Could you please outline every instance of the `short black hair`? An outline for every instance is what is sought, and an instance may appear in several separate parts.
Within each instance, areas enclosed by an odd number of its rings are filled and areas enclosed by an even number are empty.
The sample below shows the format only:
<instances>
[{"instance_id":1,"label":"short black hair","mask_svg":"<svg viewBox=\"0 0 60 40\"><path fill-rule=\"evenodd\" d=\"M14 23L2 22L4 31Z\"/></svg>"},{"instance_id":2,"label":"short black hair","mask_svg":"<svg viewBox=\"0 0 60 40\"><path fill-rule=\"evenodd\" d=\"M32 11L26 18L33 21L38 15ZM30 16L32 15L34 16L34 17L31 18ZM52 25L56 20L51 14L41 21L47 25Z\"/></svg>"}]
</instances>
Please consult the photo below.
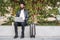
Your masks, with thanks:
<instances>
[{"instance_id":1,"label":"short black hair","mask_svg":"<svg viewBox=\"0 0 60 40\"><path fill-rule=\"evenodd\" d=\"M19 5L21 4L26 5L25 2L20 2Z\"/></svg>"}]
</instances>

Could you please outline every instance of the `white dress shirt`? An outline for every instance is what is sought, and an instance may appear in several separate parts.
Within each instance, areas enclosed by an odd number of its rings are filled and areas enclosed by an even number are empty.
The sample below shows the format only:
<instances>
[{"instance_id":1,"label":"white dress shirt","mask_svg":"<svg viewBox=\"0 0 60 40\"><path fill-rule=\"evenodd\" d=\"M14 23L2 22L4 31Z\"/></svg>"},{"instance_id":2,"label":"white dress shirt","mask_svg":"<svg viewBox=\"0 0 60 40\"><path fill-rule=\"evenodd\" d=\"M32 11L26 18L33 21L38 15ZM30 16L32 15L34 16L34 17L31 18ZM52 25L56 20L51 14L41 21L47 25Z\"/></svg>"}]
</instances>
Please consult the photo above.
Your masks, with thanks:
<instances>
[{"instance_id":1,"label":"white dress shirt","mask_svg":"<svg viewBox=\"0 0 60 40\"><path fill-rule=\"evenodd\" d=\"M20 13L20 17L23 19L21 20L25 20L24 9L22 9Z\"/></svg>"}]
</instances>

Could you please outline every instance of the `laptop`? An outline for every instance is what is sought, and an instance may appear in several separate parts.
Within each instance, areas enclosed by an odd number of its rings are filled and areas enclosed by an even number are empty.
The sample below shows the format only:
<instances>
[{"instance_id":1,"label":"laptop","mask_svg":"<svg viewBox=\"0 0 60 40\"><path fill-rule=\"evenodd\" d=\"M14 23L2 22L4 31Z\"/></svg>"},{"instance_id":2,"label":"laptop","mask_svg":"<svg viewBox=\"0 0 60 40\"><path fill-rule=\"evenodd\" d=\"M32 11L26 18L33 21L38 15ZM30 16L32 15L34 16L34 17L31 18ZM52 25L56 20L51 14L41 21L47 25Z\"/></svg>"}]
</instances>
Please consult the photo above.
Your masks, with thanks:
<instances>
[{"instance_id":1,"label":"laptop","mask_svg":"<svg viewBox=\"0 0 60 40\"><path fill-rule=\"evenodd\" d=\"M21 18L23 17L15 17L14 20L16 22L23 22L25 21Z\"/></svg>"}]
</instances>

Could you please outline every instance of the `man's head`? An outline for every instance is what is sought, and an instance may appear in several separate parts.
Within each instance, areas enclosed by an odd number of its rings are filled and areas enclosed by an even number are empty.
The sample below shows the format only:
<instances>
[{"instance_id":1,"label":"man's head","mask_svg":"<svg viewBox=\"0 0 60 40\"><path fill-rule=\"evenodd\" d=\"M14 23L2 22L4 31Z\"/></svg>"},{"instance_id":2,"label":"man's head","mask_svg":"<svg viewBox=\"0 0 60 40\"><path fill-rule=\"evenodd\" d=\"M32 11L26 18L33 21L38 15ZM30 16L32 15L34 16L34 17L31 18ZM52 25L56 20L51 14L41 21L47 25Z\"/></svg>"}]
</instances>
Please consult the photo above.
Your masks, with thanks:
<instances>
[{"instance_id":1,"label":"man's head","mask_svg":"<svg viewBox=\"0 0 60 40\"><path fill-rule=\"evenodd\" d=\"M25 8L25 3L20 3L20 8L23 9Z\"/></svg>"}]
</instances>

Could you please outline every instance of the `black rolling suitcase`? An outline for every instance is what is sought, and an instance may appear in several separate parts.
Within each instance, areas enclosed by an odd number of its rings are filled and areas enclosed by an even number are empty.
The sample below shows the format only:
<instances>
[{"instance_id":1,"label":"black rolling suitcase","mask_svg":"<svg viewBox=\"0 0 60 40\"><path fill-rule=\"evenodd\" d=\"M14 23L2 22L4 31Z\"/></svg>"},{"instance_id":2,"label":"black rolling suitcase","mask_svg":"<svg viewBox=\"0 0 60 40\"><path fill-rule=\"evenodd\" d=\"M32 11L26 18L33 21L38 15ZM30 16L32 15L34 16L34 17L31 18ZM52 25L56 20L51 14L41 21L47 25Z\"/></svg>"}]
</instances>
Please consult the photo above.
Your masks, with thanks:
<instances>
[{"instance_id":1,"label":"black rolling suitcase","mask_svg":"<svg viewBox=\"0 0 60 40\"><path fill-rule=\"evenodd\" d=\"M33 36L35 38L36 33L35 24L33 23L31 24L30 25L30 35L31 39Z\"/></svg>"}]
</instances>

